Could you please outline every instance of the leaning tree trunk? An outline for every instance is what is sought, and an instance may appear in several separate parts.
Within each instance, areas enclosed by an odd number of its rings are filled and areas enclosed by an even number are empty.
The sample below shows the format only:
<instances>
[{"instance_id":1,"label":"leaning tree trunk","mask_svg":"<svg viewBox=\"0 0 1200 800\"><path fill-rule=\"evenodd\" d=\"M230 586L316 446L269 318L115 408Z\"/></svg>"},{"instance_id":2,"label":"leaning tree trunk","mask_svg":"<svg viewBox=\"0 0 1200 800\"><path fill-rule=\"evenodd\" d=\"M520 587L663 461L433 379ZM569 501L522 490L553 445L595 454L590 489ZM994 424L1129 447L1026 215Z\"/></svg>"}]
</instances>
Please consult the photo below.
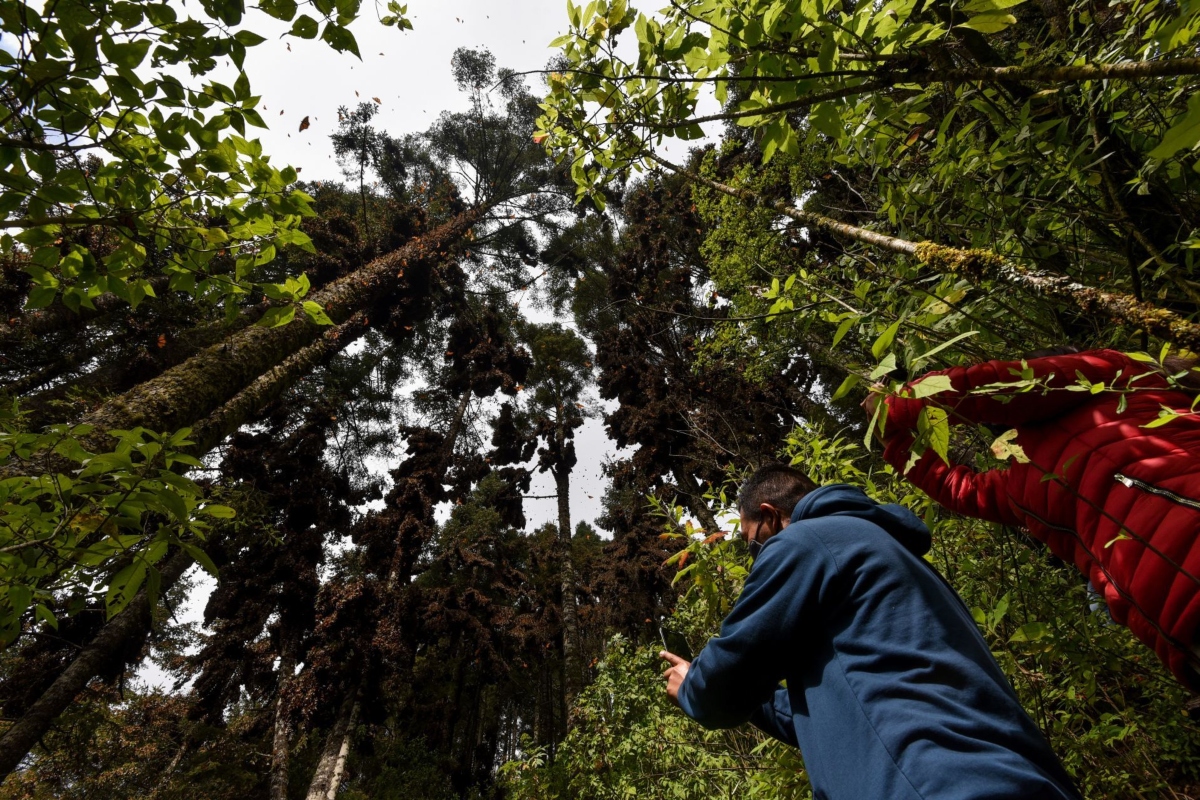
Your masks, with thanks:
<instances>
[{"instance_id":1,"label":"leaning tree trunk","mask_svg":"<svg viewBox=\"0 0 1200 800\"><path fill-rule=\"evenodd\" d=\"M583 677L579 627L576 601L578 583L573 561L569 493L569 469L564 465L567 444L565 421L560 407L556 429L557 450L562 460L553 471L557 494L558 528L562 549L561 578L563 634L564 691L564 706L568 708L580 691Z\"/></svg>"},{"instance_id":2,"label":"leaning tree trunk","mask_svg":"<svg viewBox=\"0 0 1200 800\"><path fill-rule=\"evenodd\" d=\"M191 739L190 734L186 734L171 761L163 772L151 793L147 796L147 800L157 800L169 786L177 768L191 748Z\"/></svg>"},{"instance_id":3,"label":"leaning tree trunk","mask_svg":"<svg viewBox=\"0 0 1200 800\"><path fill-rule=\"evenodd\" d=\"M139 593L126 609L112 619L19 720L0 737L0 780L7 776L92 678L136 637L145 637L152 619L145 593ZM199 452L205 452L238 427L260 412L298 378L352 341L351 334L359 324L357 314L341 326L327 332L322 338L263 375L195 427ZM192 557L180 551L161 568L160 592L166 592L192 563Z\"/></svg>"},{"instance_id":4,"label":"leaning tree trunk","mask_svg":"<svg viewBox=\"0 0 1200 800\"><path fill-rule=\"evenodd\" d=\"M343 777L360 706L357 697L352 708L347 727L343 735L335 764L329 781L329 785L325 796L326 800L335 800Z\"/></svg>"},{"instance_id":5,"label":"leaning tree trunk","mask_svg":"<svg viewBox=\"0 0 1200 800\"><path fill-rule=\"evenodd\" d=\"M84 444L103 453L109 446L106 430L140 427L156 431L168 431L190 426L224 404L258 378L319 338L329 329L310 322L302 312L290 323L276 328L250 327L204 350L179 365L109 401L79 421L97 429ZM460 241L487 209L482 208L463 212L454 219L310 295L308 299L319 304L335 323L346 323L355 314L369 307L379 294L396 286L405 269L434 262ZM61 460L37 465L47 471L71 468L69 463ZM12 475L12 469L0 470L0 478Z\"/></svg>"},{"instance_id":6,"label":"leaning tree trunk","mask_svg":"<svg viewBox=\"0 0 1200 800\"><path fill-rule=\"evenodd\" d=\"M693 181L730 196L754 203L768 206L796 221L882 249L911 256L935 269L960 275L976 285L991 280L1071 304L1085 314L1099 313L1118 323L1137 328L1194 351L1200 351L1200 323L1193 322L1172 311L1122 292L1112 292L1085 285L1069 277L1024 267L992 251L949 247L929 242L916 242L841 222L825 216L793 207L782 201L774 202L750 190L736 188L705 177L651 154L651 160Z\"/></svg>"},{"instance_id":7,"label":"leaning tree trunk","mask_svg":"<svg viewBox=\"0 0 1200 800\"><path fill-rule=\"evenodd\" d=\"M297 661L296 654L297 644L295 635L285 630L278 671L269 794L270 800L288 800L288 777L290 749L290 727L286 705L286 693L293 681Z\"/></svg>"},{"instance_id":8,"label":"leaning tree trunk","mask_svg":"<svg viewBox=\"0 0 1200 800\"><path fill-rule=\"evenodd\" d=\"M0 780L10 774L50 727L53 722L95 675L108 665L133 641L145 637L151 624L153 609L144 588L134 596L127 607L109 621L51 685L15 723L0 736ZM170 557L160 569L160 592L165 592L174 584L192 563L192 557L181 551Z\"/></svg>"},{"instance_id":9,"label":"leaning tree trunk","mask_svg":"<svg viewBox=\"0 0 1200 800\"><path fill-rule=\"evenodd\" d=\"M328 736L307 794L307 800L324 800L335 796L348 753L354 724L358 712L360 687L356 686L349 689L340 709L338 717Z\"/></svg>"}]
</instances>

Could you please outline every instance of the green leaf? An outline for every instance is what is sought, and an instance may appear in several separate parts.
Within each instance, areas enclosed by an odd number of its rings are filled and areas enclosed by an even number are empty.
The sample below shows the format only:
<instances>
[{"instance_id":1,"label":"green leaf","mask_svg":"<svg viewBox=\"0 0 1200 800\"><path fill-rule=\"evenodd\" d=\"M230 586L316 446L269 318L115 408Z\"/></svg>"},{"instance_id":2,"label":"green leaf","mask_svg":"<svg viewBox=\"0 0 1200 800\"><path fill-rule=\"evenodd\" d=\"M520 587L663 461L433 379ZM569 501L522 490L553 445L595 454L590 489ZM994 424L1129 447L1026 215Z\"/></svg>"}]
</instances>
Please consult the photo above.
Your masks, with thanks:
<instances>
[{"instance_id":1,"label":"green leaf","mask_svg":"<svg viewBox=\"0 0 1200 800\"><path fill-rule=\"evenodd\" d=\"M219 570L211 559L205 552L195 545L190 543L185 542L180 545L210 576L217 577L219 574Z\"/></svg>"},{"instance_id":2,"label":"green leaf","mask_svg":"<svg viewBox=\"0 0 1200 800\"><path fill-rule=\"evenodd\" d=\"M1186 112L1167 131L1158 145L1150 151L1149 156L1156 159L1165 159L1170 157L1180 150L1187 148L1193 148L1200 140L1200 92L1189 97Z\"/></svg>"},{"instance_id":3,"label":"green leaf","mask_svg":"<svg viewBox=\"0 0 1200 800\"><path fill-rule=\"evenodd\" d=\"M1050 627L1046 623L1034 621L1026 624L1020 627L1009 639L1009 643L1032 642L1039 640L1048 636L1052 632Z\"/></svg>"},{"instance_id":4,"label":"green leaf","mask_svg":"<svg viewBox=\"0 0 1200 800\"><path fill-rule=\"evenodd\" d=\"M899 319L891 325L880 335L872 346L871 350L873 355L877 358L881 358L884 352L890 348L898 331L901 321Z\"/></svg>"},{"instance_id":5,"label":"green leaf","mask_svg":"<svg viewBox=\"0 0 1200 800\"><path fill-rule=\"evenodd\" d=\"M820 132L834 139L840 138L844 128L837 105L829 102L822 102L814 106L810 114L810 120L813 126Z\"/></svg>"},{"instance_id":6,"label":"green leaf","mask_svg":"<svg viewBox=\"0 0 1200 800\"><path fill-rule=\"evenodd\" d=\"M950 437L950 428L946 410L932 406L926 406L921 411L918 417L918 430L922 439L945 463L949 464L948 452Z\"/></svg>"},{"instance_id":7,"label":"green leaf","mask_svg":"<svg viewBox=\"0 0 1200 800\"><path fill-rule=\"evenodd\" d=\"M851 316L842 321L836 331L831 344L831 349L836 348L838 344L844 337L850 329L860 318L856 316Z\"/></svg>"},{"instance_id":8,"label":"green leaf","mask_svg":"<svg viewBox=\"0 0 1200 800\"><path fill-rule=\"evenodd\" d=\"M160 502L171 514L176 520L181 522L186 521L189 517L188 509L184 500L176 491L169 487L166 487L156 493Z\"/></svg>"},{"instance_id":9,"label":"green leaf","mask_svg":"<svg viewBox=\"0 0 1200 800\"><path fill-rule=\"evenodd\" d=\"M318 325L329 326L334 324L333 320L327 315L319 303L310 300L303 303L303 309L310 320Z\"/></svg>"},{"instance_id":10,"label":"green leaf","mask_svg":"<svg viewBox=\"0 0 1200 800\"><path fill-rule=\"evenodd\" d=\"M318 25L317 21L307 15L302 15L296 19L290 31L291 34L303 39L315 39L318 33Z\"/></svg>"},{"instance_id":11,"label":"green leaf","mask_svg":"<svg viewBox=\"0 0 1200 800\"><path fill-rule=\"evenodd\" d=\"M332 48L340 52L350 52L361 59L356 39L350 31L344 27L333 23L328 23L322 34L322 39L328 43Z\"/></svg>"},{"instance_id":12,"label":"green leaf","mask_svg":"<svg viewBox=\"0 0 1200 800\"><path fill-rule=\"evenodd\" d=\"M945 375L934 375L922 379L912 386L913 397L918 398L922 398L932 396L942 392L953 390L953 386L949 377Z\"/></svg>"},{"instance_id":13,"label":"green leaf","mask_svg":"<svg viewBox=\"0 0 1200 800\"><path fill-rule=\"evenodd\" d=\"M118 572L110 584L105 601L107 611L110 618L124 609L133 598L142 585L146 577L147 565L142 559L138 558Z\"/></svg>"},{"instance_id":14,"label":"green leaf","mask_svg":"<svg viewBox=\"0 0 1200 800\"><path fill-rule=\"evenodd\" d=\"M129 42L114 42L109 36L101 37L101 49L106 58L116 66L127 69L133 69L142 63L152 42L149 38L133 40Z\"/></svg>"},{"instance_id":15,"label":"green leaf","mask_svg":"<svg viewBox=\"0 0 1200 800\"><path fill-rule=\"evenodd\" d=\"M849 374L839 386L831 398L833 402L845 396L856 386L863 382L863 378L857 374Z\"/></svg>"},{"instance_id":16,"label":"green leaf","mask_svg":"<svg viewBox=\"0 0 1200 800\"><path fill-rule=\"evenodd\" d=\"M296 311L294 306L289 305L287 306L269 308L257 322L256 325L269 328L279 327L288 324L293 321Z\"/></svg>"},{"instance_id":17,"label":"green leaf","mask_svg":"<svg viewBox=\"0 0 1200 800\"><path fill-rule=\"evenodd\" d=\"M895 354L888 354L871 373L869 377L872 380L878 380L887 375L896 369L896 358Z\"/></svg>"},{"instance_id":18,"label":"green leaf","mask_svg":"<svg viewBox=\"0 0 1200 800\"><path fill-rule=\"evenodd\" d=\"M912 362L910 366L915 367L928 360L935 355L960 341L967 338L978 334L978 331L969 331L958 335L947 341L916 357Z\"/></svg>"},{"instance_id":19,"label":"green leaf","mask_svg":"<svg viewBox=\"0 0 1200 800\"><path fill-rule=\"evenodd\" d=\"M35 608L35 618L39 621L43 622L56 631L59 626L57 617L52 610L43 604L38 604Z\"/></svg>"},{"instance_id":20,"label":"green leaf","mask_svg":"<svg viewBox=\"0 0 1200 800\"><path fill-rule=\"evenodd\" d=\"M20 585L15 585L8 588L8 597L9 603L15 615L20 616L26 611L32 600L32 591L28 586Z\"/></svg>"},{"instance_id":21,"label":"green leaf","mask_svg":"<svg viewBox=\"0 0 1200 800\"><path fill-rule=\"evenodd\" d=\"M259 8L272 17L285 21L293 19L297 10L297 3L293 0L260 0Z\"/></svg>"},{"instance_id":22,"label":"green leaf","mask_svg":"<svg viewBox=\"0 0 1200 800\"><path fill-rule=\"evenodd\" d=\"M236 511L232 508L228 506L217 504L207 504L200 509L200 513L219 519L233 519L236 515Z\"/></svg>"},{"instance_id":23,"label":"green leaf","mask_svg":"<svg viewBox=\"0 0 1200 800\"><path fill-rule=\"evenodd\" d=\"M986 12L974 15L967 22L959 24L955 27L972 29L981 33L997 33L1016 23L1016 17L1001 11L996 12Z\"/></svg>"},{"instance_id":24,"label":"green leaf","mask_svg":"<svg viewBox=\"0 0 1200 800\"><path fill-rule=\"evenodd\" d=\"M44 308L50 305L54 300L57 294L57 288L50 286L36 286L29 291L25 307L28 309L35 309Z\"/></svg>"},{"instance_id":25,"label":"green leaf","mask_svg":"<svg viewBox=\"0 0 1200 800\"><path fill-rule=\"evenodd\" d=\"M959 9L969 14L993 11L1014 7L1027 1L1025 0L973 0Z\"/></svg>"}]
</instances>

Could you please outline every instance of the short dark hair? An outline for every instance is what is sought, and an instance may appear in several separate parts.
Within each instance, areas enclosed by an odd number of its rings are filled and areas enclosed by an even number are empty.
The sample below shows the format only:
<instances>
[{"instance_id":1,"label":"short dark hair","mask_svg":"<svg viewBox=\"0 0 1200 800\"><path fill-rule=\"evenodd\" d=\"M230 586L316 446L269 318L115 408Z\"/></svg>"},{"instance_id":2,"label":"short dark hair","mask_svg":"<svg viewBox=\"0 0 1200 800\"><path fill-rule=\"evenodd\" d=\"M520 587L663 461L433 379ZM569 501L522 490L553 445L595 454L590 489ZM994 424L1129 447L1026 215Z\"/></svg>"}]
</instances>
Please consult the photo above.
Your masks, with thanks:
<instances>
[{"instance_id":1,"label":"short dark hair","mask_svg":"<svg viewBox=\"0 0 1200 800\"><path fill-rule=\"evenodd\" d=\"M741 486L738 493L738 509L740 514L750 521L756 521L762 518L761 504L767 503L789 514L805 495L818 487L805 473L784 463L771 463L757 469Z\"/></svg>"}]
</instances>

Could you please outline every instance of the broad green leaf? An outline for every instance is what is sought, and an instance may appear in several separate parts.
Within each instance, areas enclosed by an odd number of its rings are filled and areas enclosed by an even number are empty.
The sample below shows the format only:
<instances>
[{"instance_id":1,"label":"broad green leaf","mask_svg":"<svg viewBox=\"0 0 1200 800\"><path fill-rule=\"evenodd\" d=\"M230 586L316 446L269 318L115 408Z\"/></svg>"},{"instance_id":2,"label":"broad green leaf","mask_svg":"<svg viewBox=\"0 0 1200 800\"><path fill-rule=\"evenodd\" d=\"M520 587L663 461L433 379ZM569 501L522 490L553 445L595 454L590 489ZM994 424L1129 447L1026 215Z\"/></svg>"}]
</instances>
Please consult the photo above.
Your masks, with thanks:
<instances>
[{"instance_id":1,"label":"broad green leaf","mask_svg":"<svg viewBox=\"0 0 1200 800\"><path fill-rule=\"evenodd\" d=\"M1158 159L1165 159L1171 157L1180 150L1193 148L1200 140L1200 92L1189 96L1186 112L1180 116L1166 132L1157 146L1149 152L1149 156Z\"/></svg>"},{"instance_id":2,"label":"broad green leaf","mask_svg":"<svg viewBox=\"0 0 1200 800\"><path fill-rule=\"evenodd\" d=\"M1044 638L1050 634L1051 630L1050 626L1043 622L1034 621L1026 624L1017 629L1009 639L1009 643L1033 642Z\"/></svg>"},{"instance_id":3,"label":"broad green leaf","mask_svg":"<svg viewBox=\"0 0 1200 800\"><path fill-rule=\"evenodd\" d=\"M997 33L1016 23L1016 17L1002 11L979 13L969 18L967 22L959 24L957 27L972 29L981 33Z\"/></svg>"},{"instance_id":4,"label":"broad green leaf","mask_svg":"<svg viewBox=\"0 0 1200 800\"><path fill-rule=\"evenodd\" d=\"M862 377L857 374L850 374L842 382L832 396L830 400L835 401L847 395L853 388L863 382Z\"/></svg>"},{"instance_id":5,"label":"broad green leaf","mask_svg":"<svg viewBox=\"0 0 1200 800\"><path fill-rule=\"evenodd\" d=\"M279 327L288 324L293 321L296 311L295 306L290 305L286 306L269 308L256 323L258 326L270 328Z\"/></svg>"},{"instance_id":6,"label":"broad green leaf","mask_svg":"<svg viewBox=\"0 0 1200 800\"><path fill-rule=\"evenodd\" d=\"M837 104L829 102L822 102L814 106L810 114L810 121L817 130L833 139L839 139L843 131L843 125Z\"/></svg>"},{"instance_id":7,"label":"broad green leaf","mask_svg":"<svg viewBox=\"0 0 1200 800\"><path fill-rule=\"evenodd\" d=\"M296 18L290 31L291 34L303 39L312 39L316 38L319 29L317 21L305 13Z\"/></svg>"},{"instance_id":8,"label":"broad green leaf","mask_svg":"<svg viewBox=\"0 0 1200 800\"><path fill-rule=\"evenodd\" d=\"M950 428L946 410L933 406L925 406L921 411L918 417L918 429L922 439L945 463L949 464L949 454Z\"/></svg>"},{"instance_id":9,"label":"broad green leaf","mask_svg":"<svg viewBox=\"0 0 1200 800\"><path fill-rule=\"evenodd\" d=\"M912 386L913 396L916 398L930 397L939 393L953 390L953 386L949 377L945 375L934 375L922 379Z\"/></svg>"},{"instance_id":10,"label":"broad green leaf","mask_svg":"<svg viewBox=\"0 0 1200 800\"><path fill-rule=\"evenodd\" d=\"M314 301L305 301L303 304L303 309L310 320L318 325L327 326L335 324L328 316L320 304Z\"/></svg>"},{"instance_id":11,"label":"broad green leaf","mask_svg":"<svg viewBox=\"0 0 1200 800\"><path fill-rule=\"evenodd\" d=\"M217 504L207 504L198 510L202 513L217 519L231 519L235 517L236 513L234 509L228 506Z\"/></svg>"},{"instance_id":12,"label":"broad green leaf","mask_svg":"<svg viewBox=\"0 0 1200 800\"><path fill-rule=\"evenodd\" d=\"M972 0L959 8L960 10L969 14L974 14L1010 8L1026 2L1026 0Z\"/></svg>"},{"instance_id":13,"label":"broad green leaf","mask_svg":"<svg viewBox=\"0 0 1200 800\"><path fill-rule=\"evenodd\" d=\"M872 346L871 350L873 355L877 358L881 358L883 354L890 348L898 331L901 321L897 320L884 331L876 340Z\"/></svg>"}]
</instances>

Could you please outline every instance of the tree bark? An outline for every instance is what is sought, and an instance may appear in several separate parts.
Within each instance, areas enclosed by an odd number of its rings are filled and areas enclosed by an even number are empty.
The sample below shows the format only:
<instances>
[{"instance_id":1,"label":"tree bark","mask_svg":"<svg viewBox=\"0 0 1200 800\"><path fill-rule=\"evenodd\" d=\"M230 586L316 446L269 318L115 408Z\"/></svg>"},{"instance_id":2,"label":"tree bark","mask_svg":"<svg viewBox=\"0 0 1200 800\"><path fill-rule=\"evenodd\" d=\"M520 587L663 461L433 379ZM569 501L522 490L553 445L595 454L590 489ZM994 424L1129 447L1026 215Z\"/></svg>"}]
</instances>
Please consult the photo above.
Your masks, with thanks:
<instances>
[{"instance_id":1,"label":"tree bark","mask_svg":"<svg viewBox=\"0 0 1200 800\"><path fill-rule=\"evenodd\" d=\"M55 304L0 323L0 346L5 346L22 339L31 339L50 333L75 327L128 305L127 301L111 293L104 293L92 299L93 308L81 307L77 312L60 303ZM150 284L156 294L169 290L169 276L157 276L150 279Z\"/></svg>"},{"instance_id":2,"label":"tree bark","mask_svg":"<svg viewBox=\"0 0 1200 800\"><path fill-rule=\"evenodd\" d=\"M352 708L348 725L343 735L342 740L326 794L326 800L335 800L343 776L351 745L360 705L357 697Z\"/></svg>"},{"instance_id":3,"label":"tree bark","mask_svg":"<svg viewBox=\"0 0 1200 800\"><path fill-rule=\"evenodd\" d=\"M169 431L192 425L224 404L260 376L323 335L328 329L310 322L302 312L289 324L274 328L250 327L202 351L183 363L109 401L79 421L97 429L84 444L102 452L108 449L107 430L141 427L156 431ZM319 304L335 323L346 323L355 313L367 308L379 293L395 285L398 277L411 262L427 262L444 255L447 249L460 241L487 209L482 208L465 211L443 225L312 294L309 299ZM46 472L70 467L66 461L55 461L37 465ZM15 474L10 470L0 470L2 478Z\"/></svg>"},{"instance_id":4,"label":"tree bark","mask_svg":"<svg viewBox=\"0 0 1200 800\"><path fill-rule=\"evenodd\" d=\"M270 800L287 800L290 752L290 726L286 709L286 693L293 680L297 661L296 654L296 637L288 633L283 643L277 680L275 717L273 739L269 794Z\"/></svg>"},{"instance_id":5,"label":"tree bark","mask_svg":"<svg viewBox=\"0 0 1200 800\"><path fill-rule=\"evenodd\" d=\"M563 635L564 689L564 704L567 709L577 696L582 685L583 675L576 597L578 588L578 583L573 561L572 537L569 496L569 470L561 460L559 465L553 470L557 493L558 527L562 550L561 580ZM567 440L563 408L559 407L556 430L557 448L561 459L565 459Z\"/></svg>"},{"instance_id":6,"label":"tree bark","mask_svg":"<svg viewBox=\"0 0 1200 800\"><path fill-rule=\"evenodd\" d=\"M16 724L0 737L0 780L15 768L35 742L41 739L52 723L89 681L134 636L145 636L151 621L149 605L143 592L138 594L126 609L112 619ZM353 319L327 332L325 337L260 378L195 427L203 442L215 443L258 413L304 372L289 368L289 361L304 361L310 370L323 358L343 347L353 339L348 335L340 337L335 335L340 328L357 323ZM165 593L192 563L192 557L180 551L161 567L160 592Z\"/></svg>"},{"instance_id":7,"label":"tree bark","mask_svg":"<svg viewBox=\"0 0 1200 800\"><path fill-rule=\"evenodd\" d=\"M1070 303L1084 313L1102 313L1117 322L1137 328L1194 351L1200 351L1200 326L1171 311L1122 292L1110 292L1085 285L1068 277L1026 268L990 251L962 249L938 245L931 242L915 242L840 222L816 213L804 211L784 203L767 201L755 192L730 186L697 174L651 154L650 159L671 170L722 193L750 202L763 204L799 222L890 251L912 256L934 268L961 275L977 285L990 279Z\"/></svg>"},{"instance_id":8,"label":"tree bark","mask_svg":"<svg viewBox=\"0 0 1200 800\"><path fill-rule=\"evenodd\" d=\"M52 723L96 674L109 663L136 638L145 636L151 624L153 610L144 588L130 602L128 606L110 620L21 718L0 736L0 780L9 775L46 732ZM160 593L168 590L192 563L192 558L181 550L169 558L161 567Z\"/></svg>"},{"instance_id":9,"label":"tree bark","mask_svg":"<svg viewBox=\"0 0 1200 800\"><path fill-rule=\"evenodd\" d=\"M248 386L193 428L194 452L206 453L263 410L305 375L356 340L366 331L366 315L359 312L342 324L325 330L320 339L287 358L258 377Z\"/></svg>"},{"instance_id":10,"label":"tree bark","mask_svg":"<svg viewBox=\"0 0 1200 800\"><path fill-rule=\"evenodd\" d=\"M1066 66L981 66L932 71L924 64L912 69L888 72L887 77L810 94L791 101L773 104L755 109L731 111L667 122L650 123L649 127L661 130L708 122L725 121L807 110L818 103L850 97L906 84L959 83L977 81L1004 83L1035 82L1047 84L1075 83L1092 80L1134 80L1148 78L1200 74L1200 58L1171 58L1101 64L1085 64ZM880 73L874 70L862 70L862 78L874 78Z\"/></svg>"},{"instance_id":11,"label":"tree bark","mask_svg":"<svg viewBox=\"0 0 1200 800\"><path fill-rule=\"evenodd\" d=\"M357 715L359 686L355 686L348 691L336 721L328 736L307 794L307 800L325 800L336 795L337 784L334 779L340 780L340 770L344 769L345 758L348 753L350 737L353 729L353 723Z\"/></svg>"}]
</instances>

